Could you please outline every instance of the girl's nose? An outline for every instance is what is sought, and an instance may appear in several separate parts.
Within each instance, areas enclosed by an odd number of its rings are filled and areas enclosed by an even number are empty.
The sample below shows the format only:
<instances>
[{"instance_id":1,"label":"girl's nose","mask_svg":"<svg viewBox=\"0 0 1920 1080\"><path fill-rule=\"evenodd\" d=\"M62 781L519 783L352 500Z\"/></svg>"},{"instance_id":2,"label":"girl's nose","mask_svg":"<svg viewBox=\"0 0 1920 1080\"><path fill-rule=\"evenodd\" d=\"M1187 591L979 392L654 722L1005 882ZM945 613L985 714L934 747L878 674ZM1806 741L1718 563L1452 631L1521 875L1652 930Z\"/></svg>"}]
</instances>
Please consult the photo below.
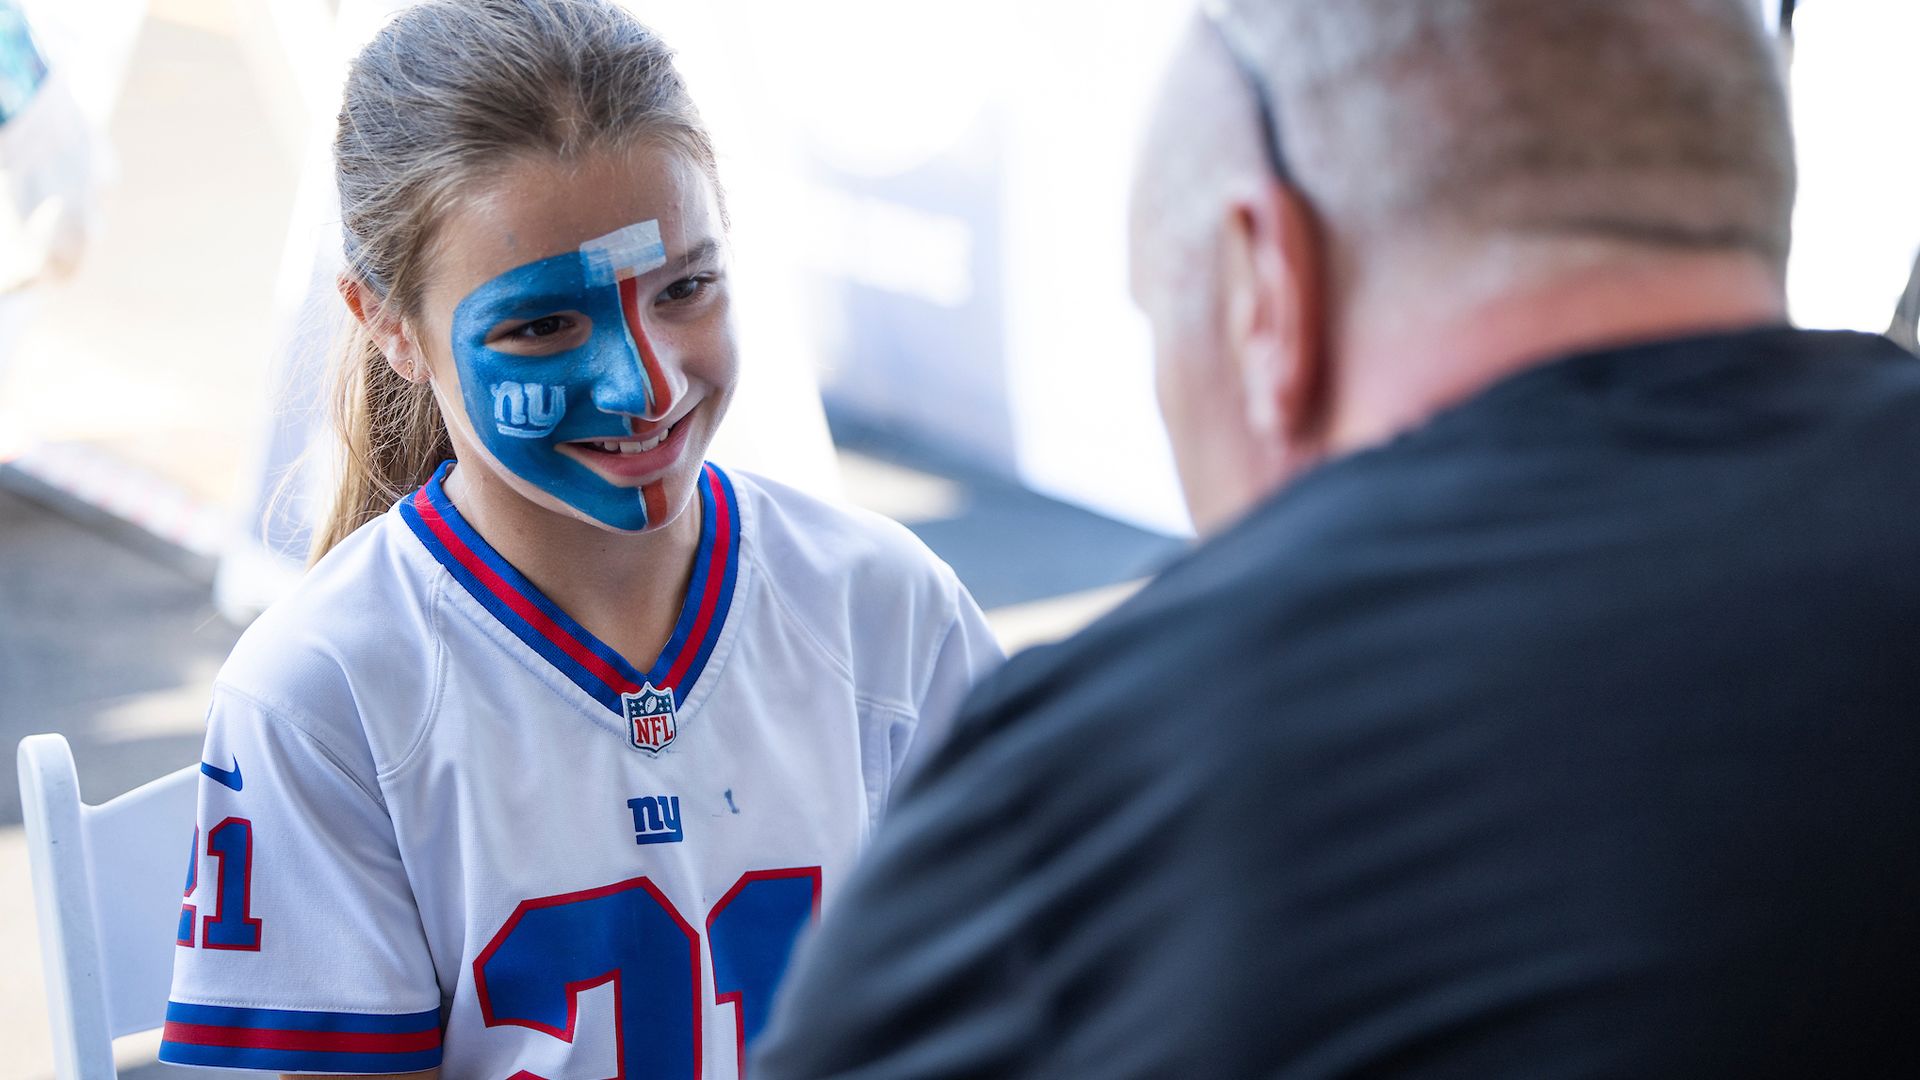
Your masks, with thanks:
<instances>
[{"instance_id":1,"label":"girl's nose","mask_svg":"<svg viewBox=\"0 0 1920 1080\"><path fill-rule=\"evenodd\" d=\"M618 283L625 331L631 346L614 376L602 379L594 395L596 406L604 411L631 414L650 422L665 419L686 390L686 377L670 354L663 359L647 331L639 306L638 280L630 278Z\"/></svg>"}]
</instances>

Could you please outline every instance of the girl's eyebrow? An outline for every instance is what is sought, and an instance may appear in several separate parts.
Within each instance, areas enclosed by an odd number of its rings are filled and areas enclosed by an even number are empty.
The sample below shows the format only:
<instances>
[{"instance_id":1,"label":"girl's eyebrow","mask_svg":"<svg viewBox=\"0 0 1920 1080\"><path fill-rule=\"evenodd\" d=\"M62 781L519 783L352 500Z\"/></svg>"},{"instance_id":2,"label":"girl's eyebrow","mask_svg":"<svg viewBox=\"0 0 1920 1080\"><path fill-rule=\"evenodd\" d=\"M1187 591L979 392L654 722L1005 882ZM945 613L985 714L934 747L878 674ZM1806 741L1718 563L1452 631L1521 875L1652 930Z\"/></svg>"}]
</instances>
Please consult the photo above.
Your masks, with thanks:
<instances>
[{"instance_id":1,"label":"girl's eyebrow","mask_svg":"<svg viewBox=\"0 0 1920 1080\"><path fill-rule=\"evenodd\" d=\"M663 270L670 270L671 275L677 276L685 273L688 268L701 263L713 260L719 254L720 246L717 238L709 237L699 242L677 257L669 260Z\"/></svg>"},{"instance_id":2,"label":"girl's eyebrow","mask_svg":"<svg viewBox=\"0 0 1920 1080\"><path fill-rule=\"evenodd\" d=\"M491 298L481 310L495 322L528 317L530 312L540 314L575 309L580 305L581 294L577 292L555 292L548 289L536 292L514 293Z\"/></svg>"},{"instance_id":3,"label":"girl's eyebrow","mask_svg":"<svg viewBox=\"0 0 1920 1080\"><path fill-rule=\"evenodd\" d=\"M563 291L535 284L526 292L507 291L490 296L482 308L491 331L497 329L500 322L579 307L583 293L576 291ZM649 273L645 276L664 275L677 277L687 272L690 267L715 260L721 251L718 238L708 237Z\"/></svg>"}]
</instances>

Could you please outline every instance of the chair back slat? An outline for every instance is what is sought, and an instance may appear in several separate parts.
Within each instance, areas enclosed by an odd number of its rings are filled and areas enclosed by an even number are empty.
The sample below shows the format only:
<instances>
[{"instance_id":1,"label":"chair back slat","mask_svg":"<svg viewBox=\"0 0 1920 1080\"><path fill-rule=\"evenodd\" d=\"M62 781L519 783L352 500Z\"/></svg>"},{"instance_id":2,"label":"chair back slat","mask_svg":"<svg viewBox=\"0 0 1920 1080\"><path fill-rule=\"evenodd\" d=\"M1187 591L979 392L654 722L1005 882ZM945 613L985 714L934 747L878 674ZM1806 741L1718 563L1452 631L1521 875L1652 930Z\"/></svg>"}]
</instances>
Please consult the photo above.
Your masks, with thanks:
<instances>
[{"instance_id":1,"label":"chair back slat","mask_svg":"<svg viewBox=\"0 0 1920 1080\"><path fill-rule=\"evenodd\" d=\"M197 768L189 768L169 775L84 812L96 929L102 955L107 958L104 986L109 1025L114 1037L149 1030L164 1024L180 912L194 827Z\"/></svg>"},{"instance_id":2,"label":"chair back slat","mask_svg":"<svg viewBox=\"0 0 1920 1080\"><path fill-rule=\"evenodd\" d=\"M20 741L18 766L57 1080L114 1080L113 1039L163 1024L194 816L197 766L173 773L97 807L82 804L71 749L59 734L35 734Z\"/></svg>"}]
</instances>

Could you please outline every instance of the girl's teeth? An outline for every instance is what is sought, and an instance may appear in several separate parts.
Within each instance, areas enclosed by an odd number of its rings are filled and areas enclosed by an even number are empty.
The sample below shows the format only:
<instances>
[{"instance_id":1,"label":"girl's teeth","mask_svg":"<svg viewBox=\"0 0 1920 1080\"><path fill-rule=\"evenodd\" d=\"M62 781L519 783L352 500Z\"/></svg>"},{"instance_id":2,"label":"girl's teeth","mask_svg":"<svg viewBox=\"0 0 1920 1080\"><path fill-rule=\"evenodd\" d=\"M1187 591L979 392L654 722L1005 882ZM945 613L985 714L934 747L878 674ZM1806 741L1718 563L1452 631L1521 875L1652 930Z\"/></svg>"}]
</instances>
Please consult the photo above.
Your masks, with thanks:
<instances>
[{"instance_id":1,"label":"girl's teeth","mask_svg":"<svg viewBox=\"0 0 1920 1080\"><path fill-rule=\"evenodd\" d=\"M664 442L670 431L663 430L653 438L644 442L620 441L605 441L592 444L597 450L608 453L627 454L643 453L657 447Z\"/></svg>"}]
</instances>

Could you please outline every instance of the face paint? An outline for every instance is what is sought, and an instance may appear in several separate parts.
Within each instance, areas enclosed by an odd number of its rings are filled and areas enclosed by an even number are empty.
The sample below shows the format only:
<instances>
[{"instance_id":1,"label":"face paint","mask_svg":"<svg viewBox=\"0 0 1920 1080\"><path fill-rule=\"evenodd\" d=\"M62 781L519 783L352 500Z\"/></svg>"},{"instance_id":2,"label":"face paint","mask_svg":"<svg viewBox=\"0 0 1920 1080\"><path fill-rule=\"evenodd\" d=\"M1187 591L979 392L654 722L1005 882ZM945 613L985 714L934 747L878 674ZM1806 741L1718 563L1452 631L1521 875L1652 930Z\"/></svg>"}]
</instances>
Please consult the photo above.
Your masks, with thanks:
<instances>
[{"instance_id":1,"label":"face paint","mask_svg":"<svg viewBox=\"0 0 1920 1080\"><path fill-rule=\"evenodd\" d=\"M452 347L462 385L465 406L481 443L507 470L599 522L622 531L638 531L663 522L667 511L664 487L656 480L639 489L616 485L558 449L559 444L581 440L632 441L629 416L658 421L668 416L685 387L661 365L644 329L638 277L666 264L658 221L646 221L583 244L578 250L516 267L479 286L457 305L452 319ZM489 347L488 340L497 327L516 322L532 325L563 312L592 324L586 340L573 348L543 355L523 355Z\"/></svg>"}]
</instances>

